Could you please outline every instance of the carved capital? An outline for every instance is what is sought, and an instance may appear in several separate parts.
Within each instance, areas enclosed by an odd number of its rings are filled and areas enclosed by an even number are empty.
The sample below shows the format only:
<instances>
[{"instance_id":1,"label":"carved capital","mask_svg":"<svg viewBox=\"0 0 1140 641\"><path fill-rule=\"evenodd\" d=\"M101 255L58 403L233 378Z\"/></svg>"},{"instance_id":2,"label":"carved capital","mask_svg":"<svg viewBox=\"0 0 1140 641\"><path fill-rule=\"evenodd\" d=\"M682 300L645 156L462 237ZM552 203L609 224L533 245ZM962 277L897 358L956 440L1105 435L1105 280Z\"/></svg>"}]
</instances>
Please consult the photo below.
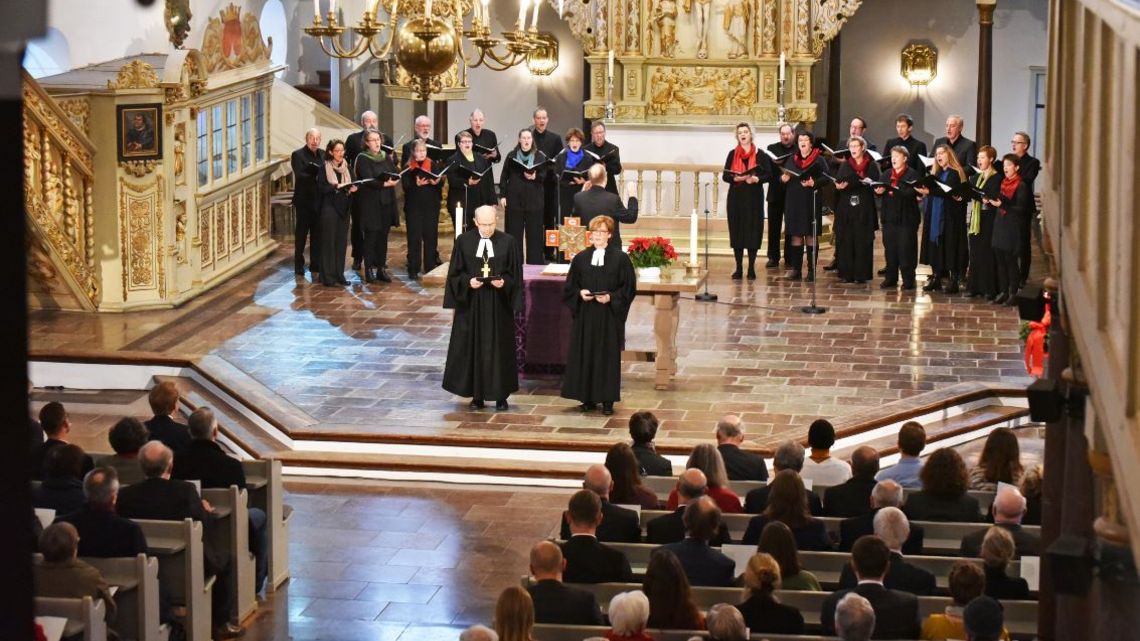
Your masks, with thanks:
<instances>
[{"instance_id":1,"label":"carved capital","mask_svg":"<svg viewBox=\"0 0 1140 641\"><path fill-rule=\"evenodd\" d=\"M122 67L119 71L115 80L107 80L107 89L125 89L158 88L159 80L157 74L151 65L140 60L133 60Z\"/></svg>"}]
</instances>

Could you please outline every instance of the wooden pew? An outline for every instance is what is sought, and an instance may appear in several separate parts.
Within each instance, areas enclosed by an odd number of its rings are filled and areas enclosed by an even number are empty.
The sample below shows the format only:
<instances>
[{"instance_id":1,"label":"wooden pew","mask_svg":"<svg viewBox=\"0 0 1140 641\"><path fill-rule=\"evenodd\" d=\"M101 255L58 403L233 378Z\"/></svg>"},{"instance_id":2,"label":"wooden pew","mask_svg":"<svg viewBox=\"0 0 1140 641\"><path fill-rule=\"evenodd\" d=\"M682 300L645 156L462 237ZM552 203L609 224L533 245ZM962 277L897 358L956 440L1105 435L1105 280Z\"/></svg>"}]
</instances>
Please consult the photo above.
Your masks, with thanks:
<instances>
[{"instance_id":1,"label":"wooden pew","mask_svg":"<svg viewBox=\"0 0 1140 641\"><path fill-rule=\"evenodd\" d=\"M81 559L98 569L108 583L118 588L114 598L117 606L117 614L112 628L121 638L142 641L159 641L164 637L160 621L158 559L140 553L137 557L111 558L86 557Z\"/></svg>"},{"instance_id":2,"label":"wooden pew","mask_svg":"<svg viewBox=\"0 0 1140 641\"><path fill-rule=\"evenodd\" d=\"M215 509L215 519L209 522L205 529L205 536L231 559L231 586L235 601L234 611L239 622L257 609L257 599L254 591L255 571L255 559L249 551L249 521L247 492L234 486L224 489L202 489L202 495Z\"/></svg>"},{"instance_id":3,"label":"wooden pew","mask_svg":"<svg viewBox=\"0 0 1140 641\"><path fill-rule=\"evenodd\" d=\"M67 622L63 634L64 638L82 634L82 641L107 641L107 631L105 621L106 607L102 599L93 599L89 596L78 599L35 597L35 615L66 618Z\"/></svg>"},{"instance_id":4,"label":"wooden pew","mask_svg":"<svg viewBox=\"0 0 1140 641\"><path fill-rule=\"evenodd\" d=\"M610 628L605 626L565 625L555 624L535 624L533 637L542 641L581 641L585 639L594 637L603 638ZM648 629L647 632L657 641L687 641L695 635L705 639L708 639L708 632L703 630L680 630ZM752 634L749 641L837 641L835 637L796 635Z\"/></svg>"},{"instance_id":5,"label":"wooden pew","mask_svg":"<svg viewBox=\"0 0 1140 641\"><path fill-rule=\"evenodd\" d=\"M288 549L290 519L292 515L292 508L284 504L284 491L282 477L282 465L280 460L250 460L242 462L249 491L249 506L261 509L266 512L269 542L267 591L275 591L290 575Z\"/></svg>"},{"instance_id":6,"label":"wooden pew","mask_svg":"<svg viewBox=\"0 0 1140 641\"><path fill-rule=\"evenodd\" d=\"M182 521L168 521L135 519L143 530L147 542L149 555L157 558L159 563L159 581L170 596L174 605L185 606L186 613L184 625L188 641L211 641L211 597L214 578L205 578L203 524L188 518Z\"/></svg>"}]
</instances>

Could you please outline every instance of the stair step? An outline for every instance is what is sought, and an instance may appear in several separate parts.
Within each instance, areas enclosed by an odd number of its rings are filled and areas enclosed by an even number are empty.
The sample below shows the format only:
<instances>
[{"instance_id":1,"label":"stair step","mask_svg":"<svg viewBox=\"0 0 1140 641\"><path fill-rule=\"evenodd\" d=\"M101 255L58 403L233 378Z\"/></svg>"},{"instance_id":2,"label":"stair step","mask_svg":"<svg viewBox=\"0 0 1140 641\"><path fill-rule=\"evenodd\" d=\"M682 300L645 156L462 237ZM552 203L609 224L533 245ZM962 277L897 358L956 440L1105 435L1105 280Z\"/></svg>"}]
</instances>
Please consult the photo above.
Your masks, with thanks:
<instances>
[{"instance_id":1,"label":"stair step","mask_svg":"<svg viewBox=\"0 0 1140 641\"><path fill-rule=\"evenodd\" d=\"M997 404L992 404L966 411L953 417L924 424L927 437L927 451L932 451L931 444L970 432L1002 424L1015 419L1029 415L1029 408ZM898 453L897 434L891 434L870 440L860 445L870 446L878 450L881 457ZM854 448L844 448L833 451L835 455L845 459L849 457Z\"/></svg>"},{"instance_id":2,"label":"stair step","mask_svg":"<svg viewBox=\"0 0 1140 641\"><path fill-rule=\"evenodd\" d=\"M459 457L351 453L339 452L277 451L267 457L280 460L285 467L298 467L328 469L410 472L546 479L580 480L586 467L583 463L538 462L526 460L486 459Z\"/></svg>"}]
</instances>

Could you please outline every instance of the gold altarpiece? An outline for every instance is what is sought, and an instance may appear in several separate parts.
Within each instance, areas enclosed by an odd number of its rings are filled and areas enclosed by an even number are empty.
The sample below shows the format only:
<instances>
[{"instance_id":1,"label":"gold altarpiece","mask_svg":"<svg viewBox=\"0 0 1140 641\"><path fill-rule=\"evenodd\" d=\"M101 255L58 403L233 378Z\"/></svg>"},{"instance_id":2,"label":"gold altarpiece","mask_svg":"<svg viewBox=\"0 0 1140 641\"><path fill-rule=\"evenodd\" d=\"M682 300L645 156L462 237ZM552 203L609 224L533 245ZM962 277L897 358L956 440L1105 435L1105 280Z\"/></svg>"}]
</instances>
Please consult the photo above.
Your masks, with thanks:
<instances>
[{"instance_id":1,"label":"gold altarpiece","mask_svg":"<svg viewBox=\"0 0 1140 641\"><path fill-rule=\"evenodd\" d=\"M24 75L25 201L29 233L28 283L30 307L99 311L125 311L176 306L200 294L268 255L277 246L270 236L270 176L281 160L269 157L272 77L280 68L269 63L272 43L263 41L256 17L231 5L210 19L203 33L201 48L139 55L85 67L37 81ZM155 129L135 158L123 122L130 124L132 113L156 116L138 121Z\"/></svg>"},{"instance_id":2,"label":"gold altarpiece","mask_svg":"<svg viewBox=\"0 0 1140 641\"><path fill-rule=\"evenodd\" d=\"M615 58L612 97L615 121L622 123L731 123L743 119L760 126L773 126L779 122L779 61L781 53L786 55L784 121L810 123L816 121L816 106L811 100L811 71L827 43L859 6L862 0L592 0L566 4L566 20L585 51L590 73L590 96L585 105L585 118L602 118L606 115L608 53L613 50Z\"/></svg>"}]
</instances>

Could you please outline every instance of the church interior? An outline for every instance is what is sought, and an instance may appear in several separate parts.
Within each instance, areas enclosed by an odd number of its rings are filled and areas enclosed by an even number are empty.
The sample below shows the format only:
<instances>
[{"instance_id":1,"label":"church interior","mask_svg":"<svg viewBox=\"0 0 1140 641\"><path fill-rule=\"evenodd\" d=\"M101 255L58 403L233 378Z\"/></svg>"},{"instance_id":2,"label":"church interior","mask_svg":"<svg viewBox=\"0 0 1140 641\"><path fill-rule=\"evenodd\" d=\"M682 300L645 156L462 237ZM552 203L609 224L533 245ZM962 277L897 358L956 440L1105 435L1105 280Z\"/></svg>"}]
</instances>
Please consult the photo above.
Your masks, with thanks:
<instances>
[{"instance_id":1,"label":"church interior","mask_svg":"<svg viewBox=\"0 0 1140 641\"><path fill-rule=\"evenodd\" d=\"M1132 640L1140 620L1140 470L1140 229L1134 216L1140 142L1140 2L1132 0L528 0L49 0L0 10L0 125L18 147L0 181L26 211L0 224L5 285L3 501L15 518L0 533L0 556L14 589L0 601L0 639L463 641L952 639ZM491 132L497 237L511 225L503 176L523 135L620 147L609 189L634 212L620 238L671 243L676 259L642 267L620 338L620 399L595 411L564 392L572 318L562 299L571 258L589 249L590 233L558 198L535 253L517 268L526 302L508 313L510 363L519 371L507 408L443 389L461 313L450 304L461 234L476 234L469 192L447 179L427 232L413 228L403 173L375 275L345 217L344 285L318 281L315 229L306 262L299 153L382 131L379 155L403 169L419 138L441 159L456 153L461 132ZM950 268L930 225L943 215L930 195L909 238L918 268L898 270L885 203L901 173L980 175L977 158L988 154L1002 187L994 210L1003 217L1023 184L1032 198L1010 293L974 291L977 228L970 222L969 277ZM839 185L811 190L807 245L773 218L784 206L775 151L803 140L838 171L860 149L883 154L879 185L865 232L870 277L853 277L844 244L865 233L842 215L859 202ZM729 174L743 125L757 163L775 170L758 185L757 241L741 250L738 185ZM159 423L206 441L243 474L239 485L189 475ZM162 517L130 500L171 473L190 482L192 517ZM588 536L626 560L623 579L587 579L572 547ZM96 512L103 485L116 523L87 532L52 491ZM942 483L973 511L960 519L921 510ZM744 607L760 595L798 615L788 630ZM115 590L93 598L59 576L78 565ZM125 545L122 530L146 535L139 554L84 554L98 544ZM914 609L901 616L862 590L869 581ZM684 546L721 527L731 540L704 545L692 567ZM588 620L559 617L573 596L593 602ZM85 468L74 479L53 478L66 450ZM653 520L676 518L674 542L655 538ZM877 545L891 553L887 574L868 574ZM931 577L929 588L904 587L902 566ZM725 583L702 580L720 560L736 565ZM662 610L688 607L699 625L679 625ZM791 487L794 517L779 516L777 492ZM128 456L119 446L134 425L144 433ZM778 561L765 592L754 567ZM999 592L997 578L1027 586L1016 597ZM867 525L853 547L845 532L856 517ZM633 538L612 534L624 517L633 518ZM768 537L789 539L789 564ZM809 525L823 533L817 546L800 537ZM858 505L837 497L858 484ZM166 470L146 466L164 449ZM959 583L982 581L968 599ZM992 463L1004 447L1009 470Z\"/></svg>"}]
</instances>

